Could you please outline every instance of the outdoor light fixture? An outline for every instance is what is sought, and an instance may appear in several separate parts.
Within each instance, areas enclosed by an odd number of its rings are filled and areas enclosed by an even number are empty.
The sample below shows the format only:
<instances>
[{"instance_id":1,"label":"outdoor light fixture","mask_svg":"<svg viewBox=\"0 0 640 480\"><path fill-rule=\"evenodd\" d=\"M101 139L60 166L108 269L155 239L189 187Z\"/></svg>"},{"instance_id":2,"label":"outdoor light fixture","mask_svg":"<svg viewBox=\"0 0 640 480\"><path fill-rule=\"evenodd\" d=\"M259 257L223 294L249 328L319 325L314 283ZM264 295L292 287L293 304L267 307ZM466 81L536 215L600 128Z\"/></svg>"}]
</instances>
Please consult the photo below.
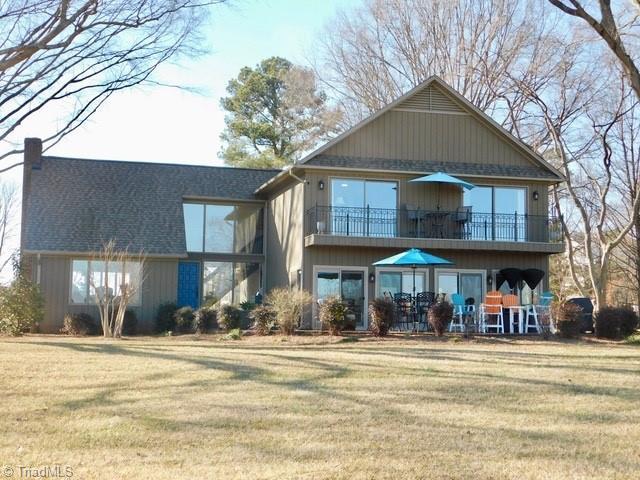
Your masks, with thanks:
<instances>
[{"instance_id":1,"label":"outdoor light fixture","mask_svg":"<svg viewBox=\"0 0 640 480\"><path fill-rule=\"evenodd\" d=\"M375 275L374 273L370 273L369 276L369 281L370 283L374 283L375 281Z\"/></svg>"},{"instance_id":2,"label":"outdoor light fixture","mask_svg":"<svg viewBox=\"0 0 640 480\"><path fill-rule=\"evenodd\" d=\"M493 282L492 276L490 274L487 278L488 285L491 286Z\"/></svg>"},{"instance_id":3,"label":"outdoor light fixture","mask_svg":"<svg viewBox=\"0 0 640 480\"><path fill-rule=\"evenodd\" d=\"M324 190L325 185L323 180L321 180L318 182L318 186L319 190Z\"/></svg>"},{"instance_id":4,"label":"outdoor light fixture","mask_svg":"<svg viewBox=\"0 0 640 480\"><path fill-rule=\"evenodd\" d=\"M538 201L539 197L539 194L537 190L533 192L532 197L533 195L533 200Z\"/></svg>"}]
</instances>

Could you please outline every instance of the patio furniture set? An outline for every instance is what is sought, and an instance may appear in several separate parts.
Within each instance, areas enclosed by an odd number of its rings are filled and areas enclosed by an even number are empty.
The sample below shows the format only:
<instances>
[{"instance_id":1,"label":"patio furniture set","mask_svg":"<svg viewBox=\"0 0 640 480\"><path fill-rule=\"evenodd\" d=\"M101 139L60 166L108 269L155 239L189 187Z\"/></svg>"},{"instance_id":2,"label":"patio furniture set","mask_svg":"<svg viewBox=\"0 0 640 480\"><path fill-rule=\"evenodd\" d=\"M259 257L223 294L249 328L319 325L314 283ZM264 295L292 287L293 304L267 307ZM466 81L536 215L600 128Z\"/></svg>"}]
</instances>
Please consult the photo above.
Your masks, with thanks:
<instances>
[{"instance_id":1,"label":"patio furniture set","mask_svg":"<svg viewBox=\"0 0 640 480\"><path fill-rule=\"evenodd\" d=\"M449 332L464 332L493 333L502 334L509 333L516 334L541 333L543 325L542 315L547 315L551 321L550 306L554 295L550 292L544 292L537 304L532 304L521 305L516 295L510 294L503 295L500 291L492 291L487 293L485 300L477 309L473 298L465 298L458 293L451 295L451 302L453 306L453 314L448 327ZM396 311L396 317L392 330L401 331L424 332L429 331L428 317L429 309L438 302L448 301L445 294L432 292L420 292L415 295L404 293L397 293L392 295L388 292L384 292L384 297L393 301ZM553 331L553 324L549 325Z\"/></svg>"}]
</instances>

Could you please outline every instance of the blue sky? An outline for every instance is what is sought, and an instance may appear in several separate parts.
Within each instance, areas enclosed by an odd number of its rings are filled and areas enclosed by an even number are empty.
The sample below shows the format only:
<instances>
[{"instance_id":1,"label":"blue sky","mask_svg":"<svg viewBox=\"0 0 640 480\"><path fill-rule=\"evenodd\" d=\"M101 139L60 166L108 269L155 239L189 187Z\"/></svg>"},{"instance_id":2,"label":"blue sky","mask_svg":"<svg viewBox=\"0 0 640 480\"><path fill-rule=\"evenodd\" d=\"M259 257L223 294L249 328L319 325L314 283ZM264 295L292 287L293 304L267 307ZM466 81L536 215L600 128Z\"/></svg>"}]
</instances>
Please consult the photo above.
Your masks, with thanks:
<instances>
[{"instance_id":1,"label":"blue sky","mask_svg":"<svg viewBox=\"0 0 640 480\"><path fill-rule=\"evenodd\" d=\"M219 106L219 97L224 96L227 83L244 66L253 66L261 60L274 55L282 56L296 63L306 64L306 56L326 23L341 9L359 4L361 0L232 0L227 4L214 7L208 24L205 29L204 47L210 52L206 55L163 66L155 78L162 82L199 88L199 94L171 88L143 87L121 92L112 98L84 125L46 153L52 155L104 159L216 165L224 164L217 155L220 149L219 136L224 127L224 113ZM44 137L50 131L47 127L59 117L64 117L65 112L53 112L31 119L19 128L12 140L20 143L24 137ZM18 247L19 218L15 218L13 236L9 239L3 257ZM21 184L22 169L14 169L0 176L1 181ZM0 272L0 282L9 279L10 269Z\"/></svg>"},{"instance_id":2,"label":"blue sky","mask_svg":"<svg viewBox=\"0 0 640 480\"><path fill-rule=\"evenodd\" d=\"M338 8L349 8L360 0L236 0L228 5L214 6L204 46L210 50L209 54L200 58L181 61L179 65L165 66L157 76L164 82L199 87L201 95L168 88L138 88L124 92L110 101L83 127L51 149L49 154L93 158L207 164L223 164L216 154L220 149L219 135L224 127L224 113L219 106L219 97L224 96L227 83L244 65L252 66L264 58L278 55L304 65L306 56L323 27L335 14ZM40 136L36 123L28 135Z\"/></svg>"}]
</instances>

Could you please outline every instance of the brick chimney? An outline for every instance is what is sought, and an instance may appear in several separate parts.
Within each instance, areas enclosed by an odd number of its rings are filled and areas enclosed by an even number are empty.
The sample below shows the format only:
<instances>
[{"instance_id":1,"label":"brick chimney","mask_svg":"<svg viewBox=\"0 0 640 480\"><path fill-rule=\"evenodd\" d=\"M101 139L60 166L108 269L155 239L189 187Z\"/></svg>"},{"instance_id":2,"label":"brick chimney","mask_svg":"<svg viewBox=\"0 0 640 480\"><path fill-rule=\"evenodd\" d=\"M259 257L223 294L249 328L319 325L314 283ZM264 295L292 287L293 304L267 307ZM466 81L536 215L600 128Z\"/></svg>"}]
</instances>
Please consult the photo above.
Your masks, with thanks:
<instances>
[{"instance_id":1,"label":"brick chimney","mask_svg":"<svg viewBox=\"0 0 640 480\"><path fill-rule=\"evenodd\" d=\"M26 215L31 189L32 170L40 170L42 166L42 140L39 138L25 138L24 143L23 171L22 194L22 207L20 244L22 256L24 260L24 250Z\"/></svg>"},{"instance_id":2,"label":"brick chimney","mask_svg":"<svg viewBox=\"0 0 640 480\"><path fill-rule=\"evenodd\" d=\"M24 143L24 163L25 167L29 166L33 169L40 169L42 160L42 140L39 138L25 138Z\"/></svg>"}]
</instances>

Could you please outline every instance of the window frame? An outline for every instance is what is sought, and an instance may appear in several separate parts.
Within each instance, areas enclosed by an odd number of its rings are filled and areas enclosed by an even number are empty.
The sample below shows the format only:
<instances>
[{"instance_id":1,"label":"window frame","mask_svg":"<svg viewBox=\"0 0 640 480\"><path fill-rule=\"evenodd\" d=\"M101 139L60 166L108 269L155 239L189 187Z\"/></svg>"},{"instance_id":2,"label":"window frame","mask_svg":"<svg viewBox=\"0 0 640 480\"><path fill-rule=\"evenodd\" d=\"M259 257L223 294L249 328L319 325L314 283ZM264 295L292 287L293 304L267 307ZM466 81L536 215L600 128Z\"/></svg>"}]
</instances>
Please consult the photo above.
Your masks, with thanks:
<instances>
[{"instance_id":1,"label":"window frame","mask_svg":"<svg viewBox=\"0 0 640 480\"><path fill-rule=\"evenodd\" d=\"M413 273L412 269L404 267L384 266L375 266L375 284L374 293L376 298L382 297L383 293L378 291L380 282L380 274L384 272L397 273L401 273L401 287L402 285L402 274L408 274L412 275ZM430 285L430 268L419 268L420 272L419 274L416 270L416 275L423 274L424 278L424 291L428 293ZM417 294L421 292L416 291Z\"/></svg>"},{"instance_id":2,"label":"window frame","mask_svg":"<svg viewBox=\"0 0 640 480\"><path fill-rule=\"evenodd\" d=\"M195 198L182 198L183 233L185 241L185 247L187 254L192 255L264 255L266 246L266 223L267 207L266 202L245 201L231 202L208 200L208 201ZM207 251L206 247L207 231L207 206L227 206L237 208L249 206L254 206L262 218L256 220L256 234L258 231L257 225L261 225L262 243L260 251L251 253L243 252L235 252L236 245L237 225L236 219L233 222L233 230L232 251L228 252L222 251ZM198 251L189 250L186 237L187 227L184 214L184 205L195 205L202 206L202 236L201 243L202 249ZM257 241L259 237L257 235L253 241Z\"/></svg>"},{"instance_id":3,"label":"window frame","mask_svg":"<svg viewBox=\"0 0 640 480\"><path fill-rule=\"evenodd\" d=\"M70 259L69 266L68 297L67 305L80 306L97 306L96 302L90 301L90 295L91 283L89 279L93 271L91 267L91 262L104 262L104 260L96 259L90 259L74 257ZM86 262L87 266L86 273L85 297L83 302L77 302L73 301L73 282L74 262ZM138 264L138 289L136 293L137 299L135 302L129 302L128 306L135 307L141 307L143 302L142 298L143 294L142 287L142 279L144 274L143 270L144 268L143 263L139 260L126 260L122 262L118 262L121 268L120 273L124 272L126 264L134 263ZM113 263L117 262L109 262Z\"/></svg>"}]
</instances>

